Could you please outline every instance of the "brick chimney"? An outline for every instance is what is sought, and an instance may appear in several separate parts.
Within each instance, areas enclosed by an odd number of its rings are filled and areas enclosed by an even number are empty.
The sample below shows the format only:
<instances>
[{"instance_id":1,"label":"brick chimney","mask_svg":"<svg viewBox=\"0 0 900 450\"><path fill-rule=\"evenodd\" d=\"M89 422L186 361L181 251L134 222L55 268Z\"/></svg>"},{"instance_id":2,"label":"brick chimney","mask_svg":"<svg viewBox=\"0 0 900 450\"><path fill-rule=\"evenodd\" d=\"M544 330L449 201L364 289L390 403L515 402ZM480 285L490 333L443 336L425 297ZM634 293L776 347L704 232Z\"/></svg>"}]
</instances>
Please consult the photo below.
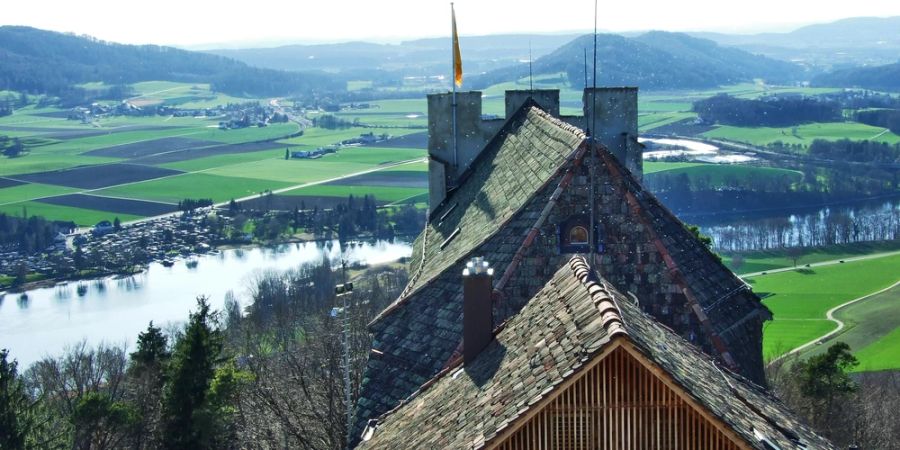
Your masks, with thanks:
<instances>
[{"instance_id":1,"label":"brick chimney","mask_svg":"<svg viewBox=\"0 0 900 450\"><path fill-rule=\"evenodd\" d=\"M477 256L467 263L463 273L463 359L466 363L472 361L493 339L492 293L493 269L489 267L489 263Z\"/></svg>"}]
</instances>

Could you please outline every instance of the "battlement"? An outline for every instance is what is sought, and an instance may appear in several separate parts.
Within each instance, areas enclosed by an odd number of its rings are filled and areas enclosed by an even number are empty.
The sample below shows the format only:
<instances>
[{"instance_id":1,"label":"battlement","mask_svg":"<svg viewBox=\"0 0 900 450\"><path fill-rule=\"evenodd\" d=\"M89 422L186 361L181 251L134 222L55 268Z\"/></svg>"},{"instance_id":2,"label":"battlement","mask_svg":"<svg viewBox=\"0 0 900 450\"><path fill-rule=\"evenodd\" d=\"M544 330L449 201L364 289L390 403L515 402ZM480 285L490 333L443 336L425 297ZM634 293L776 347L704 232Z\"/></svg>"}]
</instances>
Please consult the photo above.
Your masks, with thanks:
<instances>
[{"instance_id":1,"label":"battlement","mask_svg":"<svg viewBox=\"0 0 900 450\"><path fill-rule=\"evenodd\" d=\"M583 96L583 116L560 116L560 91L556 89L522 90L510 90L505 93L505 119L484 119L482 112L482 92L476 91L445 93L428 95L429 204L431 211L443 201L449 191L458 185L462 176L486 145L500 129L527 101L531 100L547 113L577 127L584 129L601 143L639 179L642 175L641 148L637 141L637 87L605 87L585 89ZM453 103L455 97L456 112L454 125Z\"/></svg>"}]
</instances>

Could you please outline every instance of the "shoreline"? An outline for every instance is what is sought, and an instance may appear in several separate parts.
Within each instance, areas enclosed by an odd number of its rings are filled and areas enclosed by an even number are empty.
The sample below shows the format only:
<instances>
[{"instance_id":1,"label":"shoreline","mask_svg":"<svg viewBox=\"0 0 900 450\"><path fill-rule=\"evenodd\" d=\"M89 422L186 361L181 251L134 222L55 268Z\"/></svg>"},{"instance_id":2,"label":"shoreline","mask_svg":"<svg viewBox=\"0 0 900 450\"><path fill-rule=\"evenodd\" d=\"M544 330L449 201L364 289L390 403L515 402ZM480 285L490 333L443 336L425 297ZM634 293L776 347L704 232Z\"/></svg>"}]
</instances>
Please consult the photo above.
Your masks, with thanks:
<instances>
[{"instance_id":1,"label":"shoreline","mask_svg":"<svg viewBox=\"0 0 900 450\"><path fill-rule=\"evenodd\" d=\"M0 297L7 295L20 295L31 290L49 288L65 283L121 276L133 276L145 272L151 263L162 263L163 260L153 259L138 266L132 271L125 270L96 272L84 275L71 274L60 277L53 277L27 282L17 287L0 288ZM186 260L202 256L212 255L218 252L230 250L272 247L291 244L298 244L314 242L331 242L337 240L336 238L317 238L311 235L300 235L271 241L242 243L229 242L211 247L209 251L202 253L193 252L188 255L181 255L173 256L172 260ZM347 242L366 242L379 240L371 236L359 236ZM398 235L393 239L409 237L405 235Z\"/></svg>"}]
</instances>

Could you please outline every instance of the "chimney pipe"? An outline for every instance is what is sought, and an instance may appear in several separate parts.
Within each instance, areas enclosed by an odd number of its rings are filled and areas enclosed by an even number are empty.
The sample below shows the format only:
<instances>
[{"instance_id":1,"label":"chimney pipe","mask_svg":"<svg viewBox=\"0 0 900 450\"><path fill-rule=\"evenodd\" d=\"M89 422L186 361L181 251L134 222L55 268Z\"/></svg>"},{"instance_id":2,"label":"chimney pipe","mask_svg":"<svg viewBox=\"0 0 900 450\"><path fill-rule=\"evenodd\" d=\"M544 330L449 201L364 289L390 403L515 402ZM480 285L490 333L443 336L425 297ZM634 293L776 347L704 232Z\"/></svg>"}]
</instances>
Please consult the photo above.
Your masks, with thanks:
<instances>
[{"instance_id":1,"label":"chimney pipe","mask_svg":"<svg viewBox=\"0 0 900 450\"><path fill-rule=\"evenodd\" d=\"M463 359L466 364L475 359L480 352L490 343L493 338L492 293L493 269L489 267L489 263L480 257L476 257L467 263L463 273Z\"/></svg>"}]
</instances>

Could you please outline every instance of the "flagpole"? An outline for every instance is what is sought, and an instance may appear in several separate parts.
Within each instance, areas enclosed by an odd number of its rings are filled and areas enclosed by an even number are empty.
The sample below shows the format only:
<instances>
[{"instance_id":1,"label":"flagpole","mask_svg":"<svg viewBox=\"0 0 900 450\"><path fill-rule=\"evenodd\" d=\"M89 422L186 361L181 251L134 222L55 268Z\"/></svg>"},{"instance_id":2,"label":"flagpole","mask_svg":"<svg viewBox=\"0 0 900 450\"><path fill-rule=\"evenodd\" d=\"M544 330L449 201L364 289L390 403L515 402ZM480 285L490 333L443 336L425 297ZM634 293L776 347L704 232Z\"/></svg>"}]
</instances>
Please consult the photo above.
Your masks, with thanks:
<instances>
[{"instance_id":1,"label":"flagpole","mask_svg":"<svg viewBox=\"0 0 900 450\"><path fill-rule=\"evenodd\" d=\"M452 136L453 156L454 172L458 171L458 155L457 132L457 110L456 87L456 46L458 45L456 41L457 37L455 18L454 3L451 2L452 31L451 42L451 74L452 96L451 100L452 114Z\"/></svg>"}]
</instances>

